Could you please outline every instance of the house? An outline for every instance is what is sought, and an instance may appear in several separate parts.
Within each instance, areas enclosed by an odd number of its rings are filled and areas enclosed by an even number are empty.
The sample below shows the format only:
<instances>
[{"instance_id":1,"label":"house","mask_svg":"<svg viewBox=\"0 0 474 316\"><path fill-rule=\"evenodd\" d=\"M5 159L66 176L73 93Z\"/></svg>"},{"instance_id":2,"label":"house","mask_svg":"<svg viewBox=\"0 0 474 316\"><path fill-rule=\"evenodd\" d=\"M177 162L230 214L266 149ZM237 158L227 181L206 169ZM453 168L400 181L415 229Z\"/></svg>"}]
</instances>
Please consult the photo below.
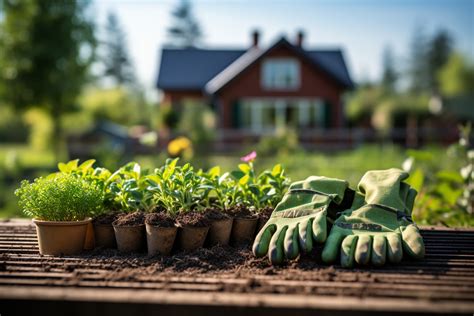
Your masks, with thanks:
<instances>
[{"instance_id":1,"label":"house","mask_svg":"<svg viewBox=\"0 0 474 316\"><path fill-rule=\"evenodd\" d=\"M163 102L175 106L187 100L197 100L211 105L217 114L218 128L221 133L228 135L234 132L242 134L261 135L273 132L280 127L290 127L300 130L315 130L338 129L344 126L344 115L342 94L353 87L341 50L320 50L306 49L303 44L304 36L300 31L294 43L282 37L268 47L260 47L259 42L259 33L254 31L252 45L247 49L231 49L163 48L162 53L157 86L163 93Z\"/></svg>"}]
</instances>

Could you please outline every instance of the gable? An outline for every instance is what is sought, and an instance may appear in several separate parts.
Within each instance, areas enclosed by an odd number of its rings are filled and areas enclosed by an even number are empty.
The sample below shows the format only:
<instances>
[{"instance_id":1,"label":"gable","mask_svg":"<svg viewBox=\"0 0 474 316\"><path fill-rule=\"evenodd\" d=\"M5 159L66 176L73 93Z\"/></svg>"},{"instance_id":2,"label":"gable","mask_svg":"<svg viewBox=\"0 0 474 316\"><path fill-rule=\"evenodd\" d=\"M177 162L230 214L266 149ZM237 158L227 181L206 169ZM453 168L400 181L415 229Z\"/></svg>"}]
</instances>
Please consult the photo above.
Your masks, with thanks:
<instances>
[{"instance_id":1,"label":"gable","mask_svg":"<svg viewBox=\"0 0 474 316\"><path fill-rule=\"evenodd\" d=\"M296 53L291 49L285 46L280 46L269 52L244 69L237 75L217 89L214 93L232 100L238 99L244 97L314 97L328 99L334 99L343 92L345 86L333 76L329 74L324 68L314 64L312 60L308 58L303 58L300 54ZM298 84L294 87L284 88L266 87L264 78L265 70L264 65L269 61L274 60L295 60L298 64L299 73ZM214 79L206 86L207 89Z\"/></svg>"}]
</instances>

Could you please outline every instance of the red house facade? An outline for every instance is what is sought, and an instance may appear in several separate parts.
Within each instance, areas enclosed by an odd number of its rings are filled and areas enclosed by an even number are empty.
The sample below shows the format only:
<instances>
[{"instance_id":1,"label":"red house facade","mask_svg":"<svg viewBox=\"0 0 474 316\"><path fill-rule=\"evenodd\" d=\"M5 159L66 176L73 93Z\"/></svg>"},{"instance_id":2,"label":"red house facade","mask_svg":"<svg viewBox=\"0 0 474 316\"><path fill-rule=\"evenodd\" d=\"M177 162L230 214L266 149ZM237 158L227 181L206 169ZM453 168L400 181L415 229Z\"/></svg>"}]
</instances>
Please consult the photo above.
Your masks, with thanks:
<instances>
[{"instance_id":1,"label":"red house facade","mask_svg":"<svg viewBox=\"0 0 474 316\"><path fill-rule=\"evenodd\" d=\"M157 85L163 92L163 101L172 105L191 99L201 101L211 105L217 114L219 130L223 132L234 131L257 136L273 132L281 127L290 127L300 131L307 130L315 130L338 129L344 127L344 113L342 99L342 94L353 87L341 50L309 50L302 48L303 34L299 33L295 44L282 37L269 47L261 48L258 42L258 33L253 33L253 46L246 50L208 50L191 48L183 49L163 49Z\"/></svg>"}]
</instances>

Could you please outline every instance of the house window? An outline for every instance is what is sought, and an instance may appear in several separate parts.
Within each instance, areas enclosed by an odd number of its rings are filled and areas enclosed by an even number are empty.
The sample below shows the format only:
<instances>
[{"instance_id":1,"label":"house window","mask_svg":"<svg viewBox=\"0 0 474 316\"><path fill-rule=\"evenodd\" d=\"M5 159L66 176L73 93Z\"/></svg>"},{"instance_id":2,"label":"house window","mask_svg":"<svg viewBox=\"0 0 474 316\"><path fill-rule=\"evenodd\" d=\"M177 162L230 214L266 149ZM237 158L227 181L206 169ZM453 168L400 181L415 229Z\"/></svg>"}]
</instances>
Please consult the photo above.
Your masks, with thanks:
<instances>
[{"instance_id":1,"label":"house window","mask_svg":"<svg viewBox=\"0 0 474 316\"><path fill-rule=\"evenodd\" d=\"M243 119L239 128L258 133L267 132L272 132L276 129L281 128L290 127L298 129L313 128L323 128L326 117L322 100L318 99L291 99L280 98L276 99L246 99L241 102L240 111L240 117Z\"/></svg>"},{"instance_id":2,"label":"house window","mask_svg":"<svg viewBox=\"0 0 474 316\"><path fill-rule=\"evenodd\" d=\"M288 90L297 89L300 84L300 66L299 62L295 59L289 58L269 58L264 61L262 67L262 84L263 88L267 89L282 90Z\"/></svg>"}]
</instances>

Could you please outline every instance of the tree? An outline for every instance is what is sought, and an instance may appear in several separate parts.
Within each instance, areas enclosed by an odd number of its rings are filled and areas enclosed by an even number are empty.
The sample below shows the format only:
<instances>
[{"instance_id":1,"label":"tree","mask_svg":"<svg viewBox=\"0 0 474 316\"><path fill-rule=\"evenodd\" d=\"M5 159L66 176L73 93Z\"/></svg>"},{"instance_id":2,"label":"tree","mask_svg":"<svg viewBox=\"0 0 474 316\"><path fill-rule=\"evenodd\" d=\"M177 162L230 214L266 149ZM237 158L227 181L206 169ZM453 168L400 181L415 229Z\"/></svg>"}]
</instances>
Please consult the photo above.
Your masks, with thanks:
<instances>
[{"instance_id":1,"label":"tree","mask_svg":"<svg viewBox=\"0 0 474 316\"><path fill-rule=\"evenodd\" d=\"M105 68L104 71L104 75L113 79L117 85L121 85L134 82L135 78L126 45L126 37L117 17L114 13L109 13L107 18L106 33L106 40L104 41L105 55L102 59Z\"/></svg>"},{"instance_id":2,"label":"tree","mask_svg":"<svg viewBox=\"0 0 474 316\"><path fill-rule=\"evenodd\" d=\"M437 77L438 79L440 91L443 96L450 97L465 95L474 94L474 64L469 64L461 54L457 53L452 53L448 60L440 70Z\"/></svg>"},{"instance_id":3,"label":"tree","mask_svg":"<svg viewBox=\"0 0 474 316\"><path fill-rule=\"evenodd\" d=\"M395 63L393 53L391 47L387 46L384 50L383 55L383 63L382 84L383 88L387 91L391 93L395 91L398 75L395 69Z\"/></svg>"},{"instance_id":4,"label":"tree","mask_svg":"<svg viewBox=\"0 0 474 316\"><path fill-rule=\"evenodd\" d=\"M450 34L445 30L439 30L433 37L429 43L426 57L427 63L427 73L429 80L429 88L431 92L437 93L439 88L438 79L437 75L439 71L446 63L452 51L452 40Z\"/></svg>"},{"instance_id":5,"label":"tree","mask_svg":"<svg viewBox=\"0 0 474 316\"><path fill-rule=\"evenodd\" d=\"M409 67L408 71L409 79L409 90L413 93L419 93L427 90L429 86L428 84L429 78L427 60L426 61L427 51L427 40L424 33L423 28L417 27L414 31L410 46Z\"/></svg>"},{"instance_id":6,"label":"tree","mask_svg":"<svg viewBox=\"0 0 474 316\"><path fill-rule=\"evenodd\" d=\"M52 1L30 0L19 1L5 0L2 5L3 17L0 26L0 92L4 101L10 104L18 111L33 107L40 107L46 110L53 120L54 130L53 140L55 152L59 157L62 137L61 117L63 113L74 110L76 98L80 92L83 85L88 80L88 69L94 59L95 44L94 27L86 13L88 5L88 1Z\"/></svg>"},{"instance_id":7,"label":"tree","mask_svg":"<svg viewBox=\"0 0 474 316\"><path fill-rule=\"evenodd\" d=\"M200 42L202 38L202 32L198 22L195 18L192 12L192 6L188 0L182 0L178 6L172 11L173 22L172 26L168 28L168 35L172 44L176 46L183 47L193 47L197 46Z\"/></svg>"}]
</instances>

